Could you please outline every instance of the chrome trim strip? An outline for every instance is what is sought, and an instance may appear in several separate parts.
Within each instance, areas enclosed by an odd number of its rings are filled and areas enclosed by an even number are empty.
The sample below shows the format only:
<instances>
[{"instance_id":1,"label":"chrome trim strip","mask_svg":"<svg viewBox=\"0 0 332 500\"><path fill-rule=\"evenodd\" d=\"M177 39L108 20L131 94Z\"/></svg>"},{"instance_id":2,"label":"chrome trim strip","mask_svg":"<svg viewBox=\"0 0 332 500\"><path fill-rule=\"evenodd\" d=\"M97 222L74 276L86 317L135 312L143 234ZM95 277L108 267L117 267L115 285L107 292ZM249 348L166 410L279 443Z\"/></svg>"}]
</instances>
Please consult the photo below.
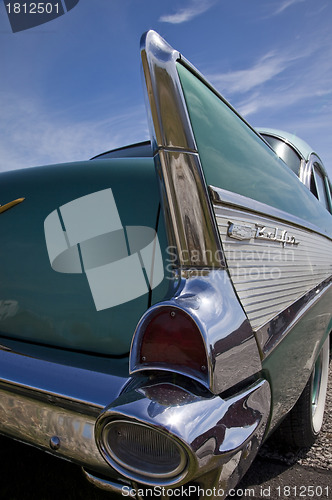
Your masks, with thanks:
<instances>
[{"instance_id":1,"label":"chrome trim strip","mask_svg":"<svg viewBox=\"0 0 332 500\"><path fill-rule=\"evenodd\" d=\"M132 342L130 358L130 374L154 370L171 371L196 379L215 394L219 394L261 370L261 361L255 338L251 327L235 292L227 271L204 269L198 270L194 269L182 272L182 280L173 299L152 306L141 319L136 329ZM140 347L144 337L145 327L150 315L163 306L169 306L182 309L191 316L198 326L204 341L206 349L208 369L201 374L199 379L188 367L182 367L174 364L165 366L157 363L146 363L140 359Z\"/></svg>"},{"instance_id":2,"label":"chrome trim strip","mask_svg":"<svg viewBox=\"0 0 332 500\"><path fill-rule=\"evenodd\" d=\"M300 321L309 310L316 305L323 296L328 293L332 296L332 276L320 283L280 313L256 332L256 337L265 358L278 346L281 341Z\"/></svg>"},{"instance_id":3,"label":"chrome trim strip","mask_svg":"<svg viewBox=\"0 0 332 500\"><path fill-rule=\"evenodd\" d=\"M50 401L61 401L61 405L81 405L87 411L94 415L114 398L115 398L125 385L128 379L107 373L99 372L48 361L23 355L0 348L0 364L1 368L0 379L0 387L22 393L28 397L33 397L38 394L39 399ZM112 360L110 360L109 371L112 371Z\"/></svg>"},{"instance_id":4,"label":"chrome trim strip","mask_svg":"<svg viewBox=\"0 0 332 500\"><path fill-rule=\"evenodd\" d=\"M264 380L258 380L255 384L226 400L208 393L204 394L185 388L173 382L158 382L149 384L123 394L101 414L96 424L96 438L98 446L106 461L122 475L131 480L151 486L178 486L201 477L213 470L219 470L214 484L232 485L234 480L237 482L253 461L263 437L270 412L271 398L269 384ZM142 424L168 435L184 449L189 458L189 462L185 471L174 478L155 478L130 471L114 462L102 445L104 430L113 419Z\"/></svg>"},{"instance_id":5,"label":"chrome trim strip","mask_svg":"<svg viewBox=\"0 0 332 500\"><path fill-rule=\"evenodd\" d=\"M156 168L160 185L162 204L168 230L169 245L177 249L178 267L206 267L220 268L224 267L221 245L197 149L179 77L176 68L176 61L180 59L180 54L176 51L154 31L149 31L141 38L141 52L143 68L147 90L149 122L152 146Z\"/></svg>"},{"instance_id":6,"label":"chrome trim strip","mask_svg":"<svg viewBox=\"0 0 332 500\"><path fill-rule=\"evenodd\" d=\"M280 221L312 231L332 239L332 235L322 231L322 229L315 225L305 220L273 207L236 193L213 186L209 186L211 196L214 206L215 204L214 210L220 205L224 206L225 205L259 214L264 216L273 218Z\"/></svg>"}]
</instances>

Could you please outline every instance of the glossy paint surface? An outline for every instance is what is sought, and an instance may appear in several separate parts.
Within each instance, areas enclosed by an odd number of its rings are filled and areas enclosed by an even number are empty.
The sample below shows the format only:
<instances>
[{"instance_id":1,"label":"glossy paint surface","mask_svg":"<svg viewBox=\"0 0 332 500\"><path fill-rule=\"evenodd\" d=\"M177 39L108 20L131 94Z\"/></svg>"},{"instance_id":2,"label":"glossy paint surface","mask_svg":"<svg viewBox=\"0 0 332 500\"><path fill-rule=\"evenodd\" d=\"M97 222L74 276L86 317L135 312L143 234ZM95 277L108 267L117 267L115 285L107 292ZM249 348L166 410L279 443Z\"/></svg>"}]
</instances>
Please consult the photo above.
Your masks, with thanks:
<instances>
[{"instance_id":1,"label":"glossy paint surface","mask_svg":"<svg viewBox=\"0 0 332 500\"><path fill-rule=\"evenodd\" d=\"M274 207L292 214L327 230L332 234L332 221L329 215L293 173L244 121L220 98L189 70L179 63L177 67L181 81L195 137L207 184L231 191Z\"/></svg>"},{"instance_id":2,"label":"glossy paint surface","mask_svg":"<svg viewBox=\"0 0 332 500\"><path fill-rule=\"evenodd\" d=\"M91 203L82 208L81 200L89 200L108 192L112 194L118 225L134 228L146 227L152 234L157 230L159 245L165 255L166 241L162 222L158 225L159 194L152 159L121 159L117 160L102 160L36 168L2 174L0 185L0 199L3 204L24 195L23 202L1 214L0 224L2 236L0 282L0 336L62 347L74 350L98 352L105 354L123 355L129 351L131 339L138 321L150 304L167 296L170 284L162 268L163 280L150 292L132 294L133 283L129 265L121 266L122 272L112 273L109 278L101 273L99 280L103 285L97 296L93 297L89 275L75 270L75 264L80 265L80 256L87 269L90 262L105 260L112 249L112 240L106 235L97 236L107 230L102 227L115 228L111 211L102 207L102 203ZM81 257L77 251L76 258L57 264L57 255L67 255L73 244L80 239L89 239L80 245ZM113 299L105 297L105 289L116 295ZM74 242L69 241L67 253L63 251L69 236ZM66 224L65 231L61 225L61 215ZM87 221L90 217L90 225L87 232ZM142 247L148 243L142 241Z\"/></svg>"}]
</instances>

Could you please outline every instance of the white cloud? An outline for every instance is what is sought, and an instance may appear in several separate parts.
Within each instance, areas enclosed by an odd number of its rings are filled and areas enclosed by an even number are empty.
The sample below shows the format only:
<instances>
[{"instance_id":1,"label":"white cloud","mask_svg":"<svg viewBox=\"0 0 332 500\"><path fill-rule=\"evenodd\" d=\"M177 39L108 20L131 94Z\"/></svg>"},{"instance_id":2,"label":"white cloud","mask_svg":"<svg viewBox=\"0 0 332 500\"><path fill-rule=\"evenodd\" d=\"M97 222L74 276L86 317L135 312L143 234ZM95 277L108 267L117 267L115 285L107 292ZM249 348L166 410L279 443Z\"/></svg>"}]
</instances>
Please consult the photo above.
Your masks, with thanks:
<instances>
[{"instance_id":1,"label":"white cloud","mask_svg":"<svg viewBox=\"0 0 332 500\"><path fill-rule=\"evenodd\" d=\"M44 164L85 160L103 151L145 139L148 135L144 106L142 105L106 119L100 118L93 121L87 121L78 122L61 113L54 112L50 113L44 109L42 104L36 97L28 101L21 96L14 94L4 95L0 94L1 109L0 120L0 128L2 132L0 136L0 171L9 170Z\"/></svg>"},{"instance_id":2,"label":"white cloud","mask_svg":"<svg viewBox=\"0 0 332 500\"><path fill-rule=\"evenodd\" d=\"M237 106L239 110L244 116L248 116L264 110L279 110L283 108L289 109L295 105L302 104L304 109L308 108L308 112L313 111L316 113L331 114L332 82L332 54L325 53L322 58L317 57L312 63L309 72L305 64L300 72L296 66L296 71L292 71L277 83L273 82L269 85L258 88L254 92L250 92L238 102Z\"/></svg>"},{"instance_id":3,"label":"white cloud","mask_svg":"<svg viewBox=\"0 0 332 500\"><path fill-rule=\"evenodd\" d=\"M279 1L279 5L277 9L274 13L273 15L278 15L285 11L285 10L293 5L305 1L303 0L286 0L281 3Z\"/></svg>"},{"instance_id":4,"label":"white cloud","mask_svg":"<svg viewBox=\"0 0 332 500\"><path fill-rule=\"evenodd\" d=\"M320 101L331 96L332 80L332 49L328 44L317 40L317 43L306 47L293 45L295 46L268 52L250 67L225 73L210 73L209 78L214 86L228 98L238 101L237 107L242 114L247 116L263 109L270 109L290 106L299 102L315 98Z\"/></svg>"},{"instance_id":5,"label":"white cloud","mask_svg":"<svg viewBox=\"0 0 332 500\"><path fill-rule=\"evenodd\" d=\"M302 47L300 50L288 48L284 50L271 50L258 59L252 66L245 69L237 70L224 73L210 73L209 78L211 82L223 92L231 94L240 93L245 93L253 90L269 82L276 80L276 77L287 71L287 75L297 61L304 59L312 55L318 47L311 46L306 48Z\"/></svg>"},{"instance_id":6,"label":"white cloud","mask_svg":"<svg viewBox=\"0 0 332 500\"><path fill-rule=\"evenodd\" d=\"M224 73L211 72L209 78L216 87L226 98L230 99L234 107L247 119L258 126L263 126L293 131L313 146L322 157L326 167L332 174L332 155L329 144L329 133L332 129L332 50L327 33L321 30L313 33L311 37L305 44L303 38L286 47L274 48L246 68Z\"/></svg>"},{"instance_id":7,"label":"white cloud","mask_svg":"<svg viewBox=\"0 0 332 500\"><path fill-rule=\"evenodd\" d=\"M250 68L242 70L237 70L232 72L210 75L210 79L212 83L221 88L224 92L235 93L241 93L249 91L262 84L265 83L282 72L286 68L289 61L286 58L279 56L272 52L265 55L256 63Z\"/></svg>"},{"instance_id":8,"label":"white cloud","mask_svg":"<svg viewBox=\"0 0 332 500\"><path fill-rule=\"evenodd\" d=\"M168 15L164 15L159 18L159 22L165 22L173 24L178 24L189 21L195 17L202 14L208 10L214 5L215 1L207 0L192 0L191 4L184 8L179 9L176 13Z\"/></svg>"}]
</instances>

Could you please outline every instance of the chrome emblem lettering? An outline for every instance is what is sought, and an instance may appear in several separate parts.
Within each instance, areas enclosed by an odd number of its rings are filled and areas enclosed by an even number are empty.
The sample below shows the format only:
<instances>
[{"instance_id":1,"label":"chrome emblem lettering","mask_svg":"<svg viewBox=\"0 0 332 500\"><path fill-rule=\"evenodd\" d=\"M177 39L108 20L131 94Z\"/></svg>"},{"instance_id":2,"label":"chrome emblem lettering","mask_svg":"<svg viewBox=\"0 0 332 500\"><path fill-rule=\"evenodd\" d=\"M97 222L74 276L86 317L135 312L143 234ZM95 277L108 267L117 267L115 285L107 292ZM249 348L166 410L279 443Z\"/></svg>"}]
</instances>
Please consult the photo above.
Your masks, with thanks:
<instances>
[{"instance_id":1,"label":"chrome emblem lettering","mask_svg":"<svg viewBox=\"0 0 332 500\"><path fill-rule=\"evenodd\" d=\"M276 227L270 227L256 224L252 225L237 223L229 222L229 227L228 228L227 235L232 238L240 241L253 239L281 243L283 247L290 245L297 246L300 242L296 240L295 236L289 234L287 230Z\"/></svg>"},{"instance_id":2,"label":"chrome emblem lettering","mask_svg":"<svg viewBox=\"0 0 332 500\"><path fill-rule=\"evenodd\" d=\"M262 226L256 225L256 229L255 238L257 239L261 239L269 241L273 241L281 243L284 248L286 244L291 245L295 245L295 246L299 245L299 241L297 241L295 237L291 235L289 235L287 230L281 230L277 227L273 228L272 230L266 226Z\"/></svg>"},{"instance_id":3,"label":"chrome emblem lettering","mask_svg":"<svg viewBox=\"0 0 332 500\"><path fill-rule=\"evenodd\" d=\"M247 240L251 239L254 234L254 231L252 226L240 224L229 222L228 232L228 236L238 240Z\"/></svg>"}]
</instances>

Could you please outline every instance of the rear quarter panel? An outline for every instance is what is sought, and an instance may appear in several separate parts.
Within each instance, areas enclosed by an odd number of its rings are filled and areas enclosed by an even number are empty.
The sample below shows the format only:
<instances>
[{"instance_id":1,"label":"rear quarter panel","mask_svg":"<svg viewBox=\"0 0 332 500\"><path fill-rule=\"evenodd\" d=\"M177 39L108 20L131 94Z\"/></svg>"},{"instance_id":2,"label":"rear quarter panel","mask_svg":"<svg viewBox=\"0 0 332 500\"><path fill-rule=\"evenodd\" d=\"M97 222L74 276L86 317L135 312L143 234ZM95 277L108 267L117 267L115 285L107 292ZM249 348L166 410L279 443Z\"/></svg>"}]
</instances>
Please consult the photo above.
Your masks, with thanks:
<instances>
[{"instance_id":1,"label":"rear quarter panel","mask_svg":"<svg viewBox=\"0 0 332 500\"><path fill-rule=\"evenodd\" d=\"M0 336L77 350L114 355L122 355L128 353L132 336L139 319L150 303L164 297L168 292L169 282L165 277L153 291L121 304L101 310L96 309L85 273L57 272L52 269L45 238L44 221L52 212L74 200L111 188L122 226L144 226L156 230L158 217L159 197L152 159L114 160L100 160L28 169L0 174L0 199L3 204L20 197L26 198L22 203L0 214L1 243L0 252ZM130 285L130 277L124 268L123 277L111 286L114 294L122 287ZM160 223L158 237L161 248L166 246L164 231ZM101 214L106 218L111 214Z\"/></svg>"}]
</instances>

